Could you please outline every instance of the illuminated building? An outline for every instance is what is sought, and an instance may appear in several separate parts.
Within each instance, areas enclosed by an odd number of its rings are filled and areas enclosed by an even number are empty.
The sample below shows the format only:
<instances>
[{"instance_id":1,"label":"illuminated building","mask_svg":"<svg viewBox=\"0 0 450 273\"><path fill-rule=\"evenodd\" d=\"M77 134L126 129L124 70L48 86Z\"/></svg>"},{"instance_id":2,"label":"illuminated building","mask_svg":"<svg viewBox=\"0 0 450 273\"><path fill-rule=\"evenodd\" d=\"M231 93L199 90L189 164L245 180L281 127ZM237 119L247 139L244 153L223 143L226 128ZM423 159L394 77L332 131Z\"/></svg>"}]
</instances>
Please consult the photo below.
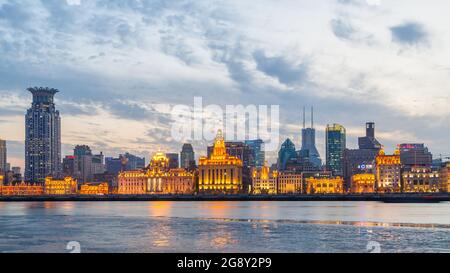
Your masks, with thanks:
<instances>
[{"instance_id":1,"label":"illuminated building","mask_svg":"<svg viewBox=\"0 0 450 273\"><path fill-rule=\"evenodd\" d=\"M374 193L375 191L376 178L375 174L369 173L363 173L359 174L354 174L351 179L351 192L354 193Z\"/></svg>"},{"instance_id":2,"label":"illuminated building","mask_svg":"<svg viewBox=\"0 0 450 273\"><path fill-rule=\"evenodd\" d=\"M278 175L277 184L278 190L278 194L301 194L303 191L303 183L302 174L289 172L280 172Z\"/></svg>"},{"instance_id":3,"label":"illuminated building","mask_svg":"<svg viewBox=\"0 0 450 273\"><path fill-rule=\"evenodd\" d=\"M201 157L199 161L199 192L203 193L207 192L214 193L212 192L227 193L237 193L241 192L243 188L242 177L243 161L237 157L228 155L221 129L219 130L217 135L215 141L212 153L209 157Z\"/></svg>"},{"instance_id":4,"label":"illuminated building","mask_svg":"<svg viewBox=\"0 0 450 273\"><path fill-rule=\"evenodd\" d=\"M376 190L379 192L401 192L401 163L400 152L397 148L393 155L386 155L384 149L381 149L378 154L376 158Z\"/></svg>"},{"instance_id":5,"label":"illuminated building","mask_svg":"<svg viewBox=\"0 0 450 273\"><path fill-rule=\"evenodd\" d=\"M47 176L59 177L61 171L61 121L59 111L57 111L54 102L54 96L59 90L48 88L36 88L26 89L33 94L32 106L27 111L25 119L25 182L44 183Z\"/></svg>"},{"instance_id":6,"label":"illuminated building","mask_svg":"<svg viewBox=\"0 0 450 273\"><path fill-rule=\"evenodd\" d=\"M306 179L306 193L309 194L342 194L344 193L343 184L344 183L343 179L339 177L333 178L320 178L312 177Z\"/></svg>"},{"instance_id":7,"label":"illuminated building","mask_svg":"<svg viewBox=\"0 0 450 273\"><path fill-rule=\"evenodd\" d=\"M358 137L358 142L359 146L358 149L346 149L344 152L344 180L346 189L350 189L353 175L358 174L375 173L375 159L381 149L381 145L375 137L375 123L371 122L366 122L366 137Z\"/></svg>"},{"instance_id":8,"label":"illuminated building","mask_svg":"<svg viewBox=\"0 0 450 273\"><path fill-rule=\"evenodd\" d=\"M184 169L172 169L168 171L165 177L163 177L163 194L193 194L195 191L195 182L194 175L190 172L189 172Z\"/></svg>"},{"instance_id":9,"label":"illuminated building","mask_svg":"<svg viewBox=\"0 0 450 273\"><path fill-rule=\"evenodd\" d=\"M3 174L1 172L0 175L0 185L1 187L4 183L5 178Z\"/></svg>"},{"instance_id":10,"label":"illuminated building","mask_svg":"<svg viewBox=\"0 0 450 273\"><path fill-rule=\"evenodd\" d=\"M5 173L7 170L7 152L6 141L1 139L0 140L0 174Z\"/></svg>"},{"instance_id":11,"label":"illuminated building","mask_svg":"<svg viewBox=\"0 0 450 273\"><path fill-rule=\"evenodd\" d=\"M277 194L277 179L278 175L277 171L270 172L270 168L268 166L266 162L263 167L259 168L252 168L252 194Z\"/></svg>"},{"instance_id":12,"label":"illuminated building","mask_svg":"<svg viewBox=\"0 0 450 273\"><path fill-rule=\"evenodd\" d=\"M416 166L411 168L411 170L403 171L402 175L403 177L403 192L438 192L440 187L439 172L427 167Z\"/></svg>"},{"instance_id":13,"label":"illuminated building","mask_svg":"<svg viewBox=\"0 0 450 273\"><path fill-rule=\"evenodd\" d=\"M29 184L22 182L22 183L14 185L3 185L3 187L0 183L0 195L7 196L36 196L43 195L43 186L41 185L33 184Z\"/></svg>"},{"instance_id":14,"label":"illuminated building","mask_svg":"<svg viewBox=\"0 0 450 273\"><path fill-rule=\"evenodd\" d=\"M450 163L447 163L441 168L440 173L440 191L443 192L450 192Z\"/></svg>"},{"instance_id":15,"label":"illuminated building","mask_svg":"<svg viewBox=\"0 0 450 273\"><path fill-rule=\"evenodd\" d=\"M183 169L170 169L169 159L163 152L158 152L153 156L149 165L146 169L138 170L126 171L119 173L118 180L118 194L187 194L192 194L195 189L195 185L194 174Z\"/></svg>"},{"instance_id":16,"label":"illuminated building","mask_svg":"<svg viewBox=\"0 0 450 273\"><path fill-rule=\"evenodd\" d=\"M332 171L333 175L338 176L343 176L343 170L344 164L343 160L344 156L344 152L346 148L346 132L345 128L341 125L337 124L327 125L326 132L326 165L328 171Z\"/></svg>"},{"instance_id":17,"label":"illuminated building","mask_svg":"<svg viewBox=\"0 0 450 273\"><path fill-rule=\"evenodd\" d=\"M83 195L108 195L109 193L109 187L108 183L85 183L81 185L80 194Z\"/></svg>"},{"instance_id":18,"label":"illuminated building","mask_svg":"<svg viewBox=\"0 0 450 273\"><path fill-rule=\"evenodd\" d=\"M119 173L118 178L118 194L131 194L129 195L138 194L146 194L146 190L148 178L147 172L144 170L134 170L132 171L126 171Z\"/></svg>"},{"instance_id":19,"label":"illuminated building","mask_svg":"<svg viewBox=\"0 0 450 273\"><path fill-rule=\"evenodd\" d=\"M45 179L44 190L45 194L50 195L70 195L77 194L78 190L78 185L76 180L71 177L67 177L62 180L52 179L54 178L48 177Z\"/></svg>"}]
</instances>

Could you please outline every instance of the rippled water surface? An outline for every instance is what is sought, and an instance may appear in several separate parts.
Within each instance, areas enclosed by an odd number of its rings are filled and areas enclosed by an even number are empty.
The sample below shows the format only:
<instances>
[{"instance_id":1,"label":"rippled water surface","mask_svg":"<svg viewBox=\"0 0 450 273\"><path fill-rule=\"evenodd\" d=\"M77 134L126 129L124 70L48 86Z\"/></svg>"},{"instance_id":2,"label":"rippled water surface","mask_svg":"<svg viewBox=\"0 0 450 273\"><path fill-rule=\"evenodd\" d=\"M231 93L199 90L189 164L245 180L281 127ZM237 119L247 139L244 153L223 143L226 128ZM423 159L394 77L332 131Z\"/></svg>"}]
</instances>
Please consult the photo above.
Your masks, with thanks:
<instances>
[{"instance_id":1,"label":"rippled water surface","mask_svg":"<svg viewBox=\"0 0 450 273\"><path fill-rule=\"evenodd\" d=\"M0 252L67 252L66 247L68 242L73 241L79 242L82 252L367 252L367 244L375 242L380 246L382 252L450 252L450 203L430 204L387 204L375 202L47 202L39 203L0 203Z\"/></svg>"}]
</instances>

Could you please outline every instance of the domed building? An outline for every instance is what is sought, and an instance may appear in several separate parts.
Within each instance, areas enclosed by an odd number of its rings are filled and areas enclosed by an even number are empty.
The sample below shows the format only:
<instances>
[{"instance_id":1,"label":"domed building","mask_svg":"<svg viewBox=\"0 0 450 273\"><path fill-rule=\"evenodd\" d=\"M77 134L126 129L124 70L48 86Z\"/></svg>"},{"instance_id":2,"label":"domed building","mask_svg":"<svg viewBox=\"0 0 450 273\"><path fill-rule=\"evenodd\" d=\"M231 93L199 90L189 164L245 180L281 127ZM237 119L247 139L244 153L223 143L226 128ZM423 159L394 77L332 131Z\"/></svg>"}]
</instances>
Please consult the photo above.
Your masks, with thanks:
<instances>
[{"instance_id":1,"label":"domed building","mask_svg":"<svg viewBox=\"0 0 450 273\"><path fill-rule=\"evenodd\" d=\"M226 149L224 138L221 130L219 130L214 143L213 151L209 158L207 157L201 157L199 160L199 193L211 193L234 194L242 192L243 187L242 178L242 174L243 164L242 160L237 157L228 155Z\"/></svg>"},{"instance_id":2,"label":"domed building","mask_svg":"<svg viewBox=\"0 0 450 273\"><path fill-rule=\"evenodd\" d=\"M121 172L118 177L119 183L118 193L121 194L191 194L195 192L195 183L194 174L183 169L170 169L170 161L166 154L157 151L153 156L149 165L144 169Z\"/></svg>"}]
</instances>

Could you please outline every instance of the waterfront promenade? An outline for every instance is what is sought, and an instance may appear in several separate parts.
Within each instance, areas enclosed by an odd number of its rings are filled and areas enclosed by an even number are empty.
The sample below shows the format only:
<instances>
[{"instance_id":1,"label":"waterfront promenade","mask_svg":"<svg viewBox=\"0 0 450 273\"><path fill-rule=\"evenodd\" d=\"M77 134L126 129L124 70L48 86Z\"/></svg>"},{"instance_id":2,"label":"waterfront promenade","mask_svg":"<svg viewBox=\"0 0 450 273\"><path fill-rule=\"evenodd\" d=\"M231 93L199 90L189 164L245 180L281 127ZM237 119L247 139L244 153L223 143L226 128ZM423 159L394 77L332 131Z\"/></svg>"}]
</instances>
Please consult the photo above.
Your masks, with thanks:
<instances>
[{"instance_id":1,"label":"waterfront promenade","mask_svg":"<svg viewBox=\"0 0 450 273\"><path fill-rule=\"evenodd\" d=\"M105 201L374 201L398 203L418 203L441 202L450 201L450 193L414 193L410 194L402 193L394 194L353 194L335 195L331 194L317 195L247 195L243 194L239 195L91 195L64 195L58 196L54 195L28 196L0 196L0 202L25 202L70 201L96 201L100 202Z\"/></svg>"}]
</instances>

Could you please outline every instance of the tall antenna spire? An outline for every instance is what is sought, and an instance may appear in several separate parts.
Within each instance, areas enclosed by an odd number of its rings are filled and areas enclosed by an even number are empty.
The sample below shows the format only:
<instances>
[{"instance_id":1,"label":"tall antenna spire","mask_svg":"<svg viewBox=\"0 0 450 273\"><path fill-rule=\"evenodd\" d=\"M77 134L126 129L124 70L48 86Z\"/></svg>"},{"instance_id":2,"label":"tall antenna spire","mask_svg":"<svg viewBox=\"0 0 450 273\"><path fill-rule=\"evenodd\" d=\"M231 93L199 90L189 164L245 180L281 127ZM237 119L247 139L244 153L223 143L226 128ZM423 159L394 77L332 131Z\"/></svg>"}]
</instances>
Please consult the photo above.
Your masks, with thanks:
<instances>
[{"instance_id":1,"label":"tall antenna spire","mask_svg":"<svg viewBox=\"0 0 450 273\"><path fill-rule=\"evenodd\" d=\"M312 105L311 110L311 127L313 130L314 126L314 110Z\"/></svg>"},{"instance_id":2,"label":"tall antenna spire","mask_svg":"<svg viewBox=\"0 0 450 273\"><path fill-rule=\"evenodd\" d=\"M303 129L307 128L306 127L306 123L305 110L305 106L303 106Z\"/></svg>"}]
</instances>

